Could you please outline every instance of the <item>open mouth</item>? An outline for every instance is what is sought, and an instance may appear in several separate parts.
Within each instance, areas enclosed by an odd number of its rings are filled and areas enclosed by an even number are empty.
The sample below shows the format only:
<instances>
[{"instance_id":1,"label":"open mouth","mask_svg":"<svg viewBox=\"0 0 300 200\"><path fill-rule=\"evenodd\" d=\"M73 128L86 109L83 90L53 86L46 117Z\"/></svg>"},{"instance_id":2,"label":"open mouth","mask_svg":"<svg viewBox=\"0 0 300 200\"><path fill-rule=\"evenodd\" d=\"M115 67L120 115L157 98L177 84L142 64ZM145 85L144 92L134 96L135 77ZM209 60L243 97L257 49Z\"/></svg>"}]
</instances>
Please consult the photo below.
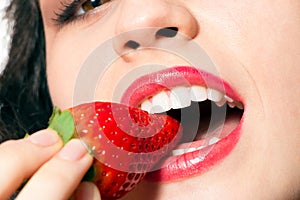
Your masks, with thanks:
<instances>
[{"instance_id":1,"label":"open mouth","mask_svg":"<svg viewBox=\"0 0 300 200\"><path fill-rule=\"evenodd\" d=\"M181 140L177 147L170 152L170 154L160 162L155 171L148 174L148 180L157 181L173 181L179 179L201 174L211 168L228 155L237 143L240 136L244 106L241 100L237 94L226 82L215 76L199 70L193 67L174 67L142 77L137 80L128 88L123 97L122 102L142 109L151 113L165 113L178 120L183 128L183 135Z\"/></svg>"}]
</instances>

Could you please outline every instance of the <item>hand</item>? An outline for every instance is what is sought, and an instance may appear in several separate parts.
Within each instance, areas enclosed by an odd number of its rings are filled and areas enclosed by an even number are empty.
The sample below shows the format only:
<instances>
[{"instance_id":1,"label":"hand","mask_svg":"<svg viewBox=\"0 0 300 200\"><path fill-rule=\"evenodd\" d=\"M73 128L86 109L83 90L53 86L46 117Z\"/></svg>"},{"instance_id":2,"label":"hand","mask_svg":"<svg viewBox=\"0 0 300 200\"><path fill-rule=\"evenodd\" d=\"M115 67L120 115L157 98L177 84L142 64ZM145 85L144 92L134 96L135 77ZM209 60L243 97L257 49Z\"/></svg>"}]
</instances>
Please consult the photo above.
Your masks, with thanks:
<instances>
[{"instance_id":1,"label":"hand","mask_svg":"<svg viewBox=\"0 0 300 200\"><path fill-rule=\"evenodd\" d=\"M91 183L83 183L78 187L82 178L91 165L93 158L91 157L78 139L73 139L63 147L62 142L57 133L49 128L38 132L25 139L7 141L0 145L0 199L8 199L25 181L29 179L17 197L17 199L41 199L45 200L49 199L68 199L74 192L74 199L100 199L100 195L95 185Z\"/></svg>"}]
</instances>

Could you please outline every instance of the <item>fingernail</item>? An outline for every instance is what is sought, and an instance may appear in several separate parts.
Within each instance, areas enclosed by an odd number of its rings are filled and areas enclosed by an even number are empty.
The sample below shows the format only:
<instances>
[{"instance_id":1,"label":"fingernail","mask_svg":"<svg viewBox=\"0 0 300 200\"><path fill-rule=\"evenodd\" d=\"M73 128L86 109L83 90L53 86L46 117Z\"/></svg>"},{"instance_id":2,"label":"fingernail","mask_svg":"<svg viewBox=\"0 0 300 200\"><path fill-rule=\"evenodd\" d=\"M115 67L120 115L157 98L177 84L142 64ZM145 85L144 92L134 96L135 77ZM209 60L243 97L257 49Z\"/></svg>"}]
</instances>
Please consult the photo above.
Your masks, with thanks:
<instances>
[{"instance_id":1,"label":"fingernail","mask_svg":"<svg viewBox=\"0 0 300 200\"><path fill-rule=\"evenodd\" d=\"M54 131L47 129L46 130L42 130L31 135L27 138L29 141L33 143L42 146L46 146L44 147L50 146L58 142L59 141L59 137L57 133Z\"/></svg>"},{"instance_id":2,"label":"fingernail","mask_svg":"<svg viewBox=\"0 0 300 200\"><path fill-rule=\"evenodd\" d=\"M58 153L58 157L65 160L73 161L80 160L84 155L88 153L88 152L83 145L80 140L76 139L74 139L72 140L66 144L64 148Z\"/></svg>"}]
</instances>

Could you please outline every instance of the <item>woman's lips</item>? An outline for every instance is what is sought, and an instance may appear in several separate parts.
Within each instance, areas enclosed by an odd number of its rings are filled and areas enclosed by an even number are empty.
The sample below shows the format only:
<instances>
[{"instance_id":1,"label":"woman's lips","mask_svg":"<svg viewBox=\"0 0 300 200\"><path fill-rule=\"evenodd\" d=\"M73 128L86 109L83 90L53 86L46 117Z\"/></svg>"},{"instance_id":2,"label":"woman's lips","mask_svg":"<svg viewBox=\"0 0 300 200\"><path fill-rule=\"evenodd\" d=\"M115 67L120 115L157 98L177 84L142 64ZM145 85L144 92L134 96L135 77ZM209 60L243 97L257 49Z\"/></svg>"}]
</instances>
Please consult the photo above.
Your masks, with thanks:
<instances>
[{"instance_id":1,"label":"woman's lips","mask_svg":"<svg viewBox=\"0 0 300 200\"><path fill-rule=\"evenodd\" d=\"M121 102L128 105L138 107L144 100L149 99L156 94L162 91L169 90L169 91L176 87L181 86L189 87L195 85L216 90L221 92L231 99L243 105L242 101L238 94L234 91L230 85L218 77L193 67L182 66L165 69L139 78L130 85L124 94ZM215 144L201 147L201 143L205 141L198 141L182 144L177 148L183 148L187 147L194 150L193 151L169 157L162 162L159 167L160 169L147 174L147 180L158 181L174 181L179 179L201 174L214 166L229 154L236 145L240 137L243 120L240 120L238 124L226 134L225 134L223 129L220 135L224 135Z\"/></svg>"}]
</instances>

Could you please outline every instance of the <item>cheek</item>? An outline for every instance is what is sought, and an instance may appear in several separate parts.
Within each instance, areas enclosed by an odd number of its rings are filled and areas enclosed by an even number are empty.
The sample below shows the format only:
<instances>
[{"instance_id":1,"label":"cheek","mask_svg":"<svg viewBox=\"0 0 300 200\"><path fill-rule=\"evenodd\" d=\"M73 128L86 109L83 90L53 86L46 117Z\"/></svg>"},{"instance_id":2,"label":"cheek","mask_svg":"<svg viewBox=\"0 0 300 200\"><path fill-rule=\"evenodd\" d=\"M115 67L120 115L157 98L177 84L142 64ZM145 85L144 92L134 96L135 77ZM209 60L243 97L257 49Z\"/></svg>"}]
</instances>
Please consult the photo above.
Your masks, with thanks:
<instances>
[{"instance_id":1,"label":"cheek","mask_svg":"<svg viewBox=\"0 0 300 200\"><path fill-rule=\"evenodd\" d=\"M100 66L96 69L85 64L86 61L98 46L103 45L111 35L111 31L106 28L107 32L100 31L105 29L105 24L101 26L92 26L84 29L66 28L55 33L50 30L45 32L47 33L47 68L48 84L52 100L54 105L59 107L62 109L68 108L83 102L94 100L95 94L98 98L96 90L98 82L97 80L100 76L102 68ZM97 55L97 59L94 63L103 62L103 54ZM108 79L105 86L111 85L112 79ZM91 77L95 77L96 81L91 81Z\"/></svg>"},{"instance_id":2,"label":"cheek","mask_svg":"<svg viewBox=\"0 0 300 200\"><path fill-rule=\"evenodd\" d=\"M75 82L76 84L77 75L80 69L81 63L85 60L86 54L85 52L89 52L88 47L83 45L79 48L78 44L74 42L80 40L76 36L72 37L60 37L58 36L47 50L47 68L48 84L52 100L54 105L59 107L63 109L67 108L73 105L73 97Z\"/></svg>"},{"instance_id":3,"label":"cheek","mask_svg":"<svg viewBox=\"0 0 300 200\"><path fill-rule=\"evenodd\" d=\"M293 124L293 128L300 125L296 121L299 117L300 103L296 100L300 99L300 92L299 88L300 76L300 39L299 35L300 31L300 17L299 10L300 6L299 1L293 1L289 4L285 2L277 2L277 4L267 1L261 1L254 4L250 2L243 5L249 5L241 9L243 12L237 10L230 12L230 16L225 12L229 10L228 7L225 11L217 10L222 13L223 19L216 13L212 13L209 19L205 21L209 29L202 28L202 34L206 34L207 38L211 35L220 45L224 44L223 49L242 63L248 77L250 77L260 96L266 116L274 123L285 124ZM265 15L260 15L262 10ZM230 70L224 69L225 73ZM211 23L214 19L215 23ZM251 93L250 89L247 93ZM244 87L249 89L249 86Z\"/></svg>"}]
</instances>

